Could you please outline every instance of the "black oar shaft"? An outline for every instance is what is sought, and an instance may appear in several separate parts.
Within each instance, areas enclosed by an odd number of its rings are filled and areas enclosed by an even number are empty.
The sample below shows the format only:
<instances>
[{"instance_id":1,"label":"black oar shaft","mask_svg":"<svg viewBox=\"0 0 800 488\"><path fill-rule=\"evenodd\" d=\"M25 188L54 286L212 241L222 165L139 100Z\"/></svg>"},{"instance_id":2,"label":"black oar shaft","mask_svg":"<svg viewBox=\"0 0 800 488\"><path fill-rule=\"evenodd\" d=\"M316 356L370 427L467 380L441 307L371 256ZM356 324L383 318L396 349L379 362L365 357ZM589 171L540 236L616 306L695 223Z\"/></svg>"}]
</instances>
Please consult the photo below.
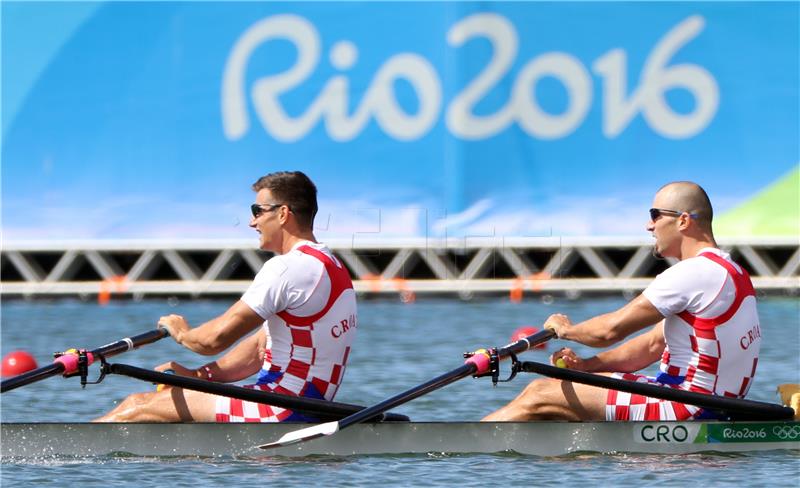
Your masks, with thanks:
<instances>
[{"instance_id":1,"label":"black oar shaft","mask_svg":"<svg viewBox=\"0 0 800 488\"><path fill-rule=\"evenodd\" d=\"M590 373L562 368L535 362L524 362L519 365L521 371L531 372L554 378L603 388L610 389L688 404L711 410L720 412L734 420L777 420L792 419L795 413L793 409L776 404L704 394L644 383L633 382Z\"/></svg>"},{"instance_id":2,"label":"black oar shaft","mask_svg":"<svg viewBox=\"0 0 800 488\"><path fill-rule=\"evenodd\" d=\"M13 377L3 381L0 384L0 392L5 392L60 374L64 371L64 366L59 363L52 363L48 365Z\"/></svg>"},{"instance_id":3,"label":"black oar shaft","mask_svg":"<svg viewBox=\"0 0 800 488\"><path fill-rule=\"evenodd\" d=\"M463 365L446 373L361 411L336 422L331 422L287 433L276 441L257 446L266 449L302 442L324 436L332 435L347 427L372 418L392 408L447 385L472 374L484 374L491 371L496 362L513 354L518 354L550 339L556 335L550 330L546 330L522 339L495 351L478 351L472 354Z\"/></svg>"},{"instance_id":4,"label":"black oar shaft","mask_svg":"<svg viewBox=\"0 0 800 488\"><path fill-rule=\"evenodd\" d=\"M100 347L92 351L95 355L100 354L106 357L111 357L135 348L155 342L169 335L168 331L162 327L154 330L143 333L139 335L117 341Z\"/></svg>"},{"instance_id":5,"label":"black oar shaft","mask_svg":"<svg viewBox=\"0 0 800 488\"><path fill-rule=\"evenodd\" d=\"M435 390L478 372L475 363L466 363L461 366L417 386L343 419L339 423L339 429L362 422L374 416ZM500 359L508 358L510 354L519 354L538 344L546 341L555 336L552 330L546 329L498 349L497 354Z\"/></svg>"},{"instance_id":6,"label":"black oar shaft","mask_svg":"<svg viewBox=\"0 0 800 488\"><path fill-rule=\"evenodd\" d=\"M146 381L155 382L197 391L265 404L300 412L326 420L337 420L366 409L362 406L303 397L295 397L254 389L245 388L233 385L211 382L199 379L165 373L124 364L109 364L108 372L127 376ZM407 421L410 419L403 415L389 413L373 420Z\"/></svg>"},{"instance_id":7,"label":"black oar shaft","mask_svg":"<svg viewBox=\"0 0 800 488\"><path fill-rule=\"evenodd\" d=\"M537 345L556 337L555 332L550 329L545 329L530 336L521 339L515 342L498 349L498 356L502 359L508 357L511 353L515 354L520 354Z\"/></svg>"},{"instance_id":8,"label":"black oar shaft","mask_svg":"<svg viewBox=\"0 0 800 488\"><path fill-rule=\"evenodd\" d=\"M347 417L343 419L339 422L339 429L345 428L351 425L363 422L390 409L412 400L431 391L441 388L447 385L472 374L477 370L475 364L465 364L458 368L437 377L427 382L403 392L379 403Z\"/></svg>"},{"instance_id":9,"label":"black oar shaft","mask_svg":"<svg viewBox=\"0 0 800 488\"><path fill-rule=\"evenodd\" d=\"M135 348L160 340L168 335L167 329L156 329L139 335L117 341L100 347L91 351L92 355L97 356L110 357ZM55 361L54 363L20 375L4 380L0 384L0 392L4 392L42 380L63 373L65 369L64 365Z\"/></svg>"}]
</instances>

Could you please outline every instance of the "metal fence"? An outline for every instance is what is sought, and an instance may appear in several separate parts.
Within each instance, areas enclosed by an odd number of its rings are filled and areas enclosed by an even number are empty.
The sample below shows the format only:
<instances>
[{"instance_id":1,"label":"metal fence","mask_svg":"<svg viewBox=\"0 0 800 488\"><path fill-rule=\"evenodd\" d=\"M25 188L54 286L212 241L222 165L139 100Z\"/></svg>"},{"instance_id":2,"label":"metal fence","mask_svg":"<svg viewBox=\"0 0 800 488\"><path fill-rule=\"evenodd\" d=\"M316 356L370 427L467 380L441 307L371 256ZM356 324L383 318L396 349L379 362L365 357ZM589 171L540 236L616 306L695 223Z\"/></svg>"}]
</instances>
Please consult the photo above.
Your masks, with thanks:
<instances>
[{"instance_id":1,"label":"metal fence","mask_svg":"<svg viewBox=\"0 0 800 488\"><path fill-rule=\"evenodd\" d=\"M673 263L655 259L651 254L651 238L536 238L416 239L394 240L335 240L327 243L350 271L357 291L364 294L399 294L407 299L425 293L456 294L463 298L486 293L508 293L514 300L526 293L636 292L646 287L654 276ZM253 249L254 240L230 241L97 241L5 243L0 251L0 293L3 297L82 296L97 295L102 300L114 295L138 297L179 295L200 296L238 295L243 292L270 254ZM720 246L731 253L734 259L750 272L756 289L797 294L800 289L800 242L794 238L755 239L721 240Z\"/></svg>"}]
</instances>

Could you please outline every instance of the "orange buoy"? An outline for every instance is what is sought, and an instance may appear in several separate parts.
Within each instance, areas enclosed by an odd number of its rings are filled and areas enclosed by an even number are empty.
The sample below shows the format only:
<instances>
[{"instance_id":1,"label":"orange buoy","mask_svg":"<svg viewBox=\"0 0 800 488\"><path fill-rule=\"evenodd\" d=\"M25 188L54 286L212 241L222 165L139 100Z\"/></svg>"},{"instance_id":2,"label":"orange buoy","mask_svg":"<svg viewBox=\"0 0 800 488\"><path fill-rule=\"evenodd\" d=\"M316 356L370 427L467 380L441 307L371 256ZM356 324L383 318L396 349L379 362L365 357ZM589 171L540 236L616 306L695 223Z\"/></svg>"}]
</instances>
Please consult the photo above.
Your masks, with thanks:
<instances>
[{"instance_id":1,"label":"orange buoy","mask_svg":"<svg viewBox=\"0 0 800 488\"><path fill-rule=\"evenodd\" d=\"M516 341L536 333L540 331L538 328L530 326L521 326L515 330L511 337L511 342L516 342ZM542 349L546 348L546 343L542 343L533 347L538 349Z\"/></svg>"},{"instance_id":2,"label":"orange buoy","mask_svg":"<svg viewBox=\"0 0 800 488\"><path fill-rule=\"evenodd\" d=\"M38 366L36 361L32 355L25 351L18 350L7 354L2 360L1 372L0 373L3 377L9 377L19 375L37 368Z\"/></svg>"}]
</instances>

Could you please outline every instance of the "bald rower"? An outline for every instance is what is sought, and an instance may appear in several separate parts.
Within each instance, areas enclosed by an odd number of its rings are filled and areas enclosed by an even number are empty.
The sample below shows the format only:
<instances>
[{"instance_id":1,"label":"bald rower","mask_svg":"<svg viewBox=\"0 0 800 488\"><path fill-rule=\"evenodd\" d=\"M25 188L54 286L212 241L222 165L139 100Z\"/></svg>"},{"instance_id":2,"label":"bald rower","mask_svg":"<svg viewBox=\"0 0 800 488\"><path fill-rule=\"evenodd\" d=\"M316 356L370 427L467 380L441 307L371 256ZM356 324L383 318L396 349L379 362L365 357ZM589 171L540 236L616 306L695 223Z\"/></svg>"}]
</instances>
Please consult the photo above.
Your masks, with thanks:
<instances>
[{"instance_id":1,"label":"bald rower","mask_svg":"<svg viewBox=\"0 0 800 488\"><path fill-rule=\"evenodd\" d=\"M567 316L560 314L550 316L544 326L553 330L559 338L598 348L604 348L621 343L592 357L582 358L569 348L561 349L550 358L553 365L561 358L567 368L702 393L743 399L753 381L761 342L761 333L753 288L747 272L731 260L729 254L718 249L712 231L712 207L706 192L697 184L690 182L673 182L662 187L655 195L646 228L655 238L653 253L658 258L675 257L680 261L656 277L643 293L618 310L574 324ZM511 421L545 419L631 421L653 421L713 418L713 413L694 406L553 379L537 379L507 405L484 418L485 421ZM655 378L635 373L659 360L661 365ZM640 331L645 331L625 341L628 337Z\"/></svg>"}]
</instances>

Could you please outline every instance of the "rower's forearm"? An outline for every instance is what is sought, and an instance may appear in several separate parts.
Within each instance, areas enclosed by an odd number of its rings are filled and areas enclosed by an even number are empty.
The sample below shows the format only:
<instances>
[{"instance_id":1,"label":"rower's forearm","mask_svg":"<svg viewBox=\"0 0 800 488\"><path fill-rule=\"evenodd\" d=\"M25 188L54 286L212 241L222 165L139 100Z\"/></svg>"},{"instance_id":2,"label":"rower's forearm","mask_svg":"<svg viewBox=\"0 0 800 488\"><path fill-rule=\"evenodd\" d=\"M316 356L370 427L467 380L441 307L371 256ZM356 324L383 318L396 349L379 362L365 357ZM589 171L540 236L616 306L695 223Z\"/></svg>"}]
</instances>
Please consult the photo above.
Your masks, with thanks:
<instances>
[{"instance_id":1,"label":"rower's forearm","mask_svg":"<svg viewBox=\"0 0 800 488\"><path fill-rule=\"evenodd\" d=\"M242 380L247 378L258 372L261 368L263 357L260 351L262 344L261 336L258 332L253 334L238 344L226 354L213 363L217 370L217 376L216 381L225 382L233 382Z\"/></svg>"},{"instance_id":2,"label":"rower's forearm","mask_svg":"<svg viewBox=\"0 0 800 488\"><path fill-rule=\"evenodd\" d=\"M623 338L616 329L613 314L605 314L593 318L562 330L559 335L560 339L568 340L593 347L607 347L616 343Z\"/></svg>"},{"instance_id":3,"label":"rower's forearm","mask_svg":"<svg viewBox=\"0 0 800 488\"><path fill-rule=\"evenodd\" d=\"M584 370L588 372L612 372L629 373L638 371L649 366L654 362L647 358L635 358L621 354L612 350L602 352L595 356L584 360Z\"/></svg>"},{"instance_id":4,"label":"rower's forearm","mask_svg":"<svg viewBox=\"0 0 800 488\"><path fill-rule=\"evenodd\" d=\"M648 332L641 334L630 339L612 349L600 352L595 356L584 361L584 367L587 371L598 372L634 372L650 366L660 358L664 349L662 328L658 327Z\"/></svg>"},{"instance_id":5,"label":"rower's forearm","mask_svg":"<svg viewBox=\"0 0 800 488\"><path fill-rule=\"evenodd\" d=\"M220 318L217 318L197 327L179 333L176 339L178 343L196 353L203 355L215 355L220 353L226 349L230 344L225 339L223 335L218 332Z\"/></svg>"},{"instance_id":6,"label":"rower's forearm","mask_svg":"<svg viewBox=\"0 0 800 488\"><path fill-rule=\"evenodd\" d=\"M251 363L234 365L223 364L221 360L206 364L196 369L196 376L201 379L223 383L232 383L243 380L250 377L260 369L260 365Z\"/></svg>"}]
</instances>

